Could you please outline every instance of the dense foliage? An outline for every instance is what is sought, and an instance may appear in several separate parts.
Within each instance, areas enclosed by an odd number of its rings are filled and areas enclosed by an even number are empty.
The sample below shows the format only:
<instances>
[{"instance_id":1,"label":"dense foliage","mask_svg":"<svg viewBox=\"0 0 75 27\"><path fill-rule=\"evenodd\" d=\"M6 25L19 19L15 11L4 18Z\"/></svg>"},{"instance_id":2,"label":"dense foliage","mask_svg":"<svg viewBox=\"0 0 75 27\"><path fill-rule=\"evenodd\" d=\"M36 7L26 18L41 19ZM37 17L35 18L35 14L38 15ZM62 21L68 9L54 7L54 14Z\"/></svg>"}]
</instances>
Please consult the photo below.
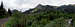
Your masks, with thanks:
<instances>
[{"instance_id":1,"label":"dense foliage","mask_svg":"<svg viewBox=\"0 0 75 27\"><path fill-rule=\"evenodd\" d=\"M75 25L75 13L72 12L71 14L70 12L67 11L68 13L65 12L66 10L65 11L60 11L61 8L59 7L59 9L57 7L54 6L54 7L53 6L49 6L47 5L47 6L41 6L41 5L38 6L35 8L34 9L31 9L23 13L22 12L16 11L13 13L13 15L10 17L9 21L6 23L6 27L71 27L74 26L75 27L74 25ZM72 21L70 25L68 22L69 19L72 19ZM65 9L68 9L65 7ZM73 11L72 9L71 11ZM63 7L62 8L64 9ZM40 7L42 7L40 8ZM69 9L70 9L70 8ZM70 11L70 10L69 10Z\"/></svg>"}]
</instances>

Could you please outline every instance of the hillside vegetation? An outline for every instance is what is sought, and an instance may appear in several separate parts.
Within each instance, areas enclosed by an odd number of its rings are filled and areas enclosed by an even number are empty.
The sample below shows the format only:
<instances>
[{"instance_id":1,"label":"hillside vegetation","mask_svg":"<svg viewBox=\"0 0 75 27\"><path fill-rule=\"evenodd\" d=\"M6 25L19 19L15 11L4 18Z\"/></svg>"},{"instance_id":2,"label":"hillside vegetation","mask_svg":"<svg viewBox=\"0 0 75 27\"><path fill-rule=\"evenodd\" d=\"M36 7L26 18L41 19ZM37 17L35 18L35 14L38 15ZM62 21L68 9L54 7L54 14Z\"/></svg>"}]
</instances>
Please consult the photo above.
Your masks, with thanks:
<instances>
[{"instance_id":1,"label":"hillside vegetation","mask_svg":"<svg viewBox=\"0 0 75 27\"><path fill-rule=\"evenodd\" d=\"M74 24L75 26L75 13L74 9L75 11L75 6L71 5L65 5L57 7L57 6L43 5L39 4L38 6L32 9L26 11L22 13L22 12L16 10L15 12L14 10L14 12L7 23L6 22L6 27L75 27ZM73 20L69 21L72 23L67 22L71 19Z\"/></svg>"}]
</instances>

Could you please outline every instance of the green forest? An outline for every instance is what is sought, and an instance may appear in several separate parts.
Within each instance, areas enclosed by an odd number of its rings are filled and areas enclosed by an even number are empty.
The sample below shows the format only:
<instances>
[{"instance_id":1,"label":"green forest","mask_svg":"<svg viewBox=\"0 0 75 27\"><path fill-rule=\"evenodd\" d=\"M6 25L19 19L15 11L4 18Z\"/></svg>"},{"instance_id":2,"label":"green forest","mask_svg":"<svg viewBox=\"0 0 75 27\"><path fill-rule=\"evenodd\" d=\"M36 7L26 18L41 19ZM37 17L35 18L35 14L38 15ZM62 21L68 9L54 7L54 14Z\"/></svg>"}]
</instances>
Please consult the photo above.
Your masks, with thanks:
<instances>
[{"instance_id":1,"label":"green forest","mask_svg":"<svg viewBox=\"0 0 75 27\"><path fill-rule=\"evenodd\" d=\"M16 10L10 10L9 8L7 12L3 7L3 3L0 8L0 19L4 18L9 17L9 20L5 23L5 27L75 27L75 5L68 5L56 6L46 5L42 5L40 4L35 7L35 8L27 10L24 12L19 11L15 9Z\"/></svg>"}]
</instances>

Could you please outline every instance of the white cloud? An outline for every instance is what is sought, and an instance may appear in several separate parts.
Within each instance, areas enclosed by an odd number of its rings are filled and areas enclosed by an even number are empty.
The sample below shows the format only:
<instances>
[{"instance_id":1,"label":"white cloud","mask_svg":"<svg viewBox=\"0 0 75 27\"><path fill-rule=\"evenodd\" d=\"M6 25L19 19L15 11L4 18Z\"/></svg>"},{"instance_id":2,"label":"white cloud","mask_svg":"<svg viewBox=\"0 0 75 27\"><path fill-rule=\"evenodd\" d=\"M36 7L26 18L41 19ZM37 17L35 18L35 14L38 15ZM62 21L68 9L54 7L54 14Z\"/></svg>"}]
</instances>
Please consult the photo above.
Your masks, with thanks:
<instances>
[{"instance_id":1,"label":"white cloud","mask_svg":"<svg viewBox=\"0 0 75 27\"><path fill-rule=\"evenodd\" d=\"M47 5L51 5L58 6L66 4L65 5L71 4L75 4L75 0L0 0L1 1L5 2L4 3L5 8L33 8L39 4Z\"/></svg>"}]
</instances>

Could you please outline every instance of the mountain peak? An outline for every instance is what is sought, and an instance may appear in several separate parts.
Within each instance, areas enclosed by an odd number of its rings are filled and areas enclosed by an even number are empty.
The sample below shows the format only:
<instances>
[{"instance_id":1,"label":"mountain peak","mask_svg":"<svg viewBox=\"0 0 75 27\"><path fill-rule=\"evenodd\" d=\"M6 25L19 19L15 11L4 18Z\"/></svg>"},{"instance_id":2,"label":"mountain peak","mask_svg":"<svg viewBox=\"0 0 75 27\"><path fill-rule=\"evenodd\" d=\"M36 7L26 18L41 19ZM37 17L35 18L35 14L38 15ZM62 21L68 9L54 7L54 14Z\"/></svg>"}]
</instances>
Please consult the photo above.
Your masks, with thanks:
<instances>
[{"instance_id":1,"label":"mountain peak","mask_svg":"<svg viewBox=\"0 0 75 27\"><path fill-rule=\"evenodd\" d=\"M38 4L35 8L42 8L44 6L42 4Z\"/></svg>"}]
</instances>

